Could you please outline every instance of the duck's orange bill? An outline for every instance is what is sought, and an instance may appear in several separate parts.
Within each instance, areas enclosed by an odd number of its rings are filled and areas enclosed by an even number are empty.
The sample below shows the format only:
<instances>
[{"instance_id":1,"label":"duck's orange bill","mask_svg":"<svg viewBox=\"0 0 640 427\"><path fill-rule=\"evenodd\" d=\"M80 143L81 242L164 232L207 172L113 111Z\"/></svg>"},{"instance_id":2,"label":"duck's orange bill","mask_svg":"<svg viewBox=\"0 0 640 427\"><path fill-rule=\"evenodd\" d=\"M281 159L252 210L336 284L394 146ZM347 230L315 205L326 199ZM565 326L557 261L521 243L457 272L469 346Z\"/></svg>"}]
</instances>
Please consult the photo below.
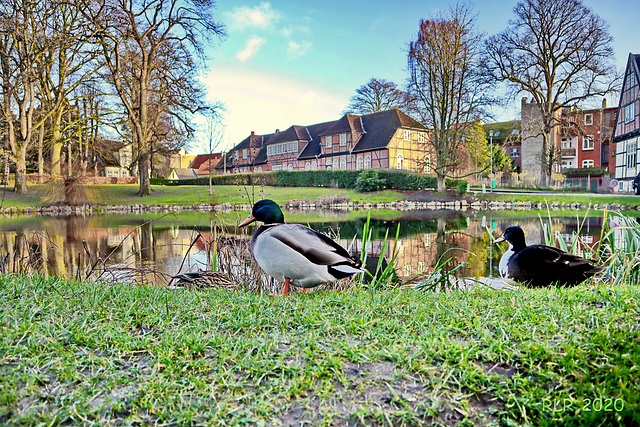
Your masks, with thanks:
<instances>
[{"instance_id":1,"label":"duck's orange bill","mask_svg":"<svg viewBox=\"0 0 640 427\"><path fill-rule=\"evenodd\" d=\"M247 219L246 219L239 224L239 227L243 227L257 220L256 219L253 215L254 214L250 214Z\"/></svg>"}]
</instances>

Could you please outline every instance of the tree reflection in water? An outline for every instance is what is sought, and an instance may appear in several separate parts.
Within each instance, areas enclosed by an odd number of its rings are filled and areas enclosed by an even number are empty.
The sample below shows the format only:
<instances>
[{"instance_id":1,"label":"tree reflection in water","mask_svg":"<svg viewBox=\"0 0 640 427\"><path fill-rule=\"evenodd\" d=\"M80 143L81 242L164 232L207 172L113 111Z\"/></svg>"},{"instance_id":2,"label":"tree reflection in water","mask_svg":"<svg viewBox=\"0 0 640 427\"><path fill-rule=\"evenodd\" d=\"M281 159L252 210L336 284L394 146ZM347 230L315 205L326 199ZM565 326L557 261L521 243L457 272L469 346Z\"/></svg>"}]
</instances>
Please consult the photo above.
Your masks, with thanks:
<instances>
[{"instance_id":1,"label":"tree reflection in water","mask_svg":"<svg viewBox=\"0 0 640 427\"><path fill-rule=\"evenodd\" d=\"M214 230L214 225L223 222L209 214L187 213L154 217L150 215L108 215L53 217L7 217L0 226L0 271L7 273L32 274L94 280L115 280L147 284L166 285L174 274L211 268L211 242L217 238L218 266L222 269L234 269L250 289L256 286L277 287L273 281L257 276L252 268L248 248L249 235L238 232L234 228ZM498 261L504 249L498 247L490 248L491 241L482 223L492 224L496 236L509 225L517 224L524 228L529 244L542 242L542 226L538 216L530 215L516 218L496 212L487 212L488 222L480 214L469 215L458 212L413 211L393 220L371 219L372 240L366 249L369 258L388 257L397 249L398 255L396 263L397 274L402 282L430 272L439 260L451 258L445 268L452 269L464 262L464 267L456 270L456 275L466 277L496 276ZM366 218L344 221L334 215L329 222L310 222L312 228L339 238L340 244L356 253L364 249L358 246ZM572 217L551 218L552 225L562 239L571 239L583 218ZM603 219L595 215L587 219L579 232L586 244L597 244ZM392 245L382 254L382 243L388 228L390 237L394 235L399 220L400 233L396 248ZM297 222L307 223L298 217Z\"/></svg>"}]
</instances>

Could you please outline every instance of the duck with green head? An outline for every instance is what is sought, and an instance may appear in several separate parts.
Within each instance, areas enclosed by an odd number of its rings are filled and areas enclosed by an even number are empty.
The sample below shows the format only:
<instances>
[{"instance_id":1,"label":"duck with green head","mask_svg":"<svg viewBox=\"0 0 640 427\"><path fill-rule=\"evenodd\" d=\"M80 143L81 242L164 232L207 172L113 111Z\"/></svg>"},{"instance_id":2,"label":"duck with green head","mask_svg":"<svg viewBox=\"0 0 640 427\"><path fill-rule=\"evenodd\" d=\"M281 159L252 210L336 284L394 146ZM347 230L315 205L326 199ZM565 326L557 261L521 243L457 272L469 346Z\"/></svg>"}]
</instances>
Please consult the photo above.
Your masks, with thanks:
<instances>
[{"instance_id":1,"label":"duck with green head","mask_svg":"<svg viewBox=\"0 0 640 427\"><path fill-rule=\"evenodd\" d=\"M260 221L264 223L253 234L250 244L250 252L260 267L269 275L279 280L285 280L284 294L288 296L290 284L305 288L311 288L321 284L335 281L364 271L359 260L348 253L344 248L328 237L307 227L300 224L285 224L283 213L278 205L272 200L266 199L258 202L253 206L252 212L247 219L240 223L238 227L243 227L255 221Z\"/></svg>"}]
</instances>

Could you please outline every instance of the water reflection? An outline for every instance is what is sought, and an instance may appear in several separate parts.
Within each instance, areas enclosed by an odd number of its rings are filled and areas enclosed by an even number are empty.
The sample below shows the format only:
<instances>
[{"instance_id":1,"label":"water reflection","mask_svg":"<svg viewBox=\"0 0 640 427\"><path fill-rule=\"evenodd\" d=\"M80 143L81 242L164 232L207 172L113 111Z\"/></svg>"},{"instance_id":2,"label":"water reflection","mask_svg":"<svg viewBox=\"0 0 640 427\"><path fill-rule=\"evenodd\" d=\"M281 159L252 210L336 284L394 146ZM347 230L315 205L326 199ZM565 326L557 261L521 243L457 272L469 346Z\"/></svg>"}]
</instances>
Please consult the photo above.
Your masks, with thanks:
<instances>
[{"instance_id":1,"label":"water reflection","mask_svg":"<svg viewBox=\"0 0 640 427\"><path fill-rule=\"evenodd\" d=\"M221 230L213 225L223 222L215 213L185 213L173 215L114 215L70 216L62 218L42 217L14 217L4 219L0 227L1 269L5 272L37 272L44 276L61 276L71 278L86 278L90 273L103 272L102 265L121 266L122 275L134 268L142 271L137 281L166 285L172 275L182 272L209 268L207 241L230 239L246 242L248 236L238 234L234 228ZM514 216L499 212L477 216L454 212L414 211L403 217L390 220L372 218L372 239L366 248L360 248L361 234L366 218L346 220L339 216L324 217L325 221L317 221L317 213L310 214L309 222L296 215L295 222L305 223L338 239L343 246L356 253L365 250L370 258L389 257L397 251L397 275L403 280L432 271L436 263L448 260L450 268L464 262L464 267L455 272L461 277L499 277L497 267L503 248L490 244L489 229L496 236L509 225L518 224L525 230L528 244L544 243L543 235L550 225L569 244L579 231L582 242L592 247L598 243L602 226L602 217L555 217L542 220L537 216ZM385 233L391 242L383 253ZM397 245L393 244L398 224L400 224ZM243 245L241 250L248 253L248 248ZM200 232L202 239L195 239Z\"/></svg>"}]
</instances>

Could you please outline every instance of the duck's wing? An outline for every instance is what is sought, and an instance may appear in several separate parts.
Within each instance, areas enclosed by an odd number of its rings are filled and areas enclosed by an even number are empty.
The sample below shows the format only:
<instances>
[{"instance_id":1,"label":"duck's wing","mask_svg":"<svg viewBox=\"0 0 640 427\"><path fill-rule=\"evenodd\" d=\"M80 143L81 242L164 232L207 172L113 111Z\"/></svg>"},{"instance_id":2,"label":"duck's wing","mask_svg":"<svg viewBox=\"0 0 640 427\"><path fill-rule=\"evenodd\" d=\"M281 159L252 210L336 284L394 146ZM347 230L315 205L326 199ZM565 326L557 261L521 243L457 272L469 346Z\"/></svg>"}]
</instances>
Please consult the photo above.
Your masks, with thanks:
<instances>
[{"instance_id":1,"label":"duck's wing","mask_svg":"<svg viewBox=\"0 0 640 427\"><path fill-rule=\"evenodd\" d=\"M602 267L594 266L592 261L576 255L566 252L554 247L543 245L533 245L527 247L515 255L510 261L510 270L517 279L524 282L531 281L540 283L548 281L550 283L557 281L572 284L577 283L594 274L602 270Z\"/></svg>"},{"instance_id":2,"label":"duck's wing","mask_svg":"<svg viewBox=\"0 0 640 427\"><path fill-rule=\"evenodd\" d=\"M302 255L314 264L331 266L340 265L347 265L355 268L359 268L361 264L359 260L350 255L343 247L325 235L300 224L282 224L272 228L268 232L268 237L276 239Z\"/></svg>"}]
</instances>

